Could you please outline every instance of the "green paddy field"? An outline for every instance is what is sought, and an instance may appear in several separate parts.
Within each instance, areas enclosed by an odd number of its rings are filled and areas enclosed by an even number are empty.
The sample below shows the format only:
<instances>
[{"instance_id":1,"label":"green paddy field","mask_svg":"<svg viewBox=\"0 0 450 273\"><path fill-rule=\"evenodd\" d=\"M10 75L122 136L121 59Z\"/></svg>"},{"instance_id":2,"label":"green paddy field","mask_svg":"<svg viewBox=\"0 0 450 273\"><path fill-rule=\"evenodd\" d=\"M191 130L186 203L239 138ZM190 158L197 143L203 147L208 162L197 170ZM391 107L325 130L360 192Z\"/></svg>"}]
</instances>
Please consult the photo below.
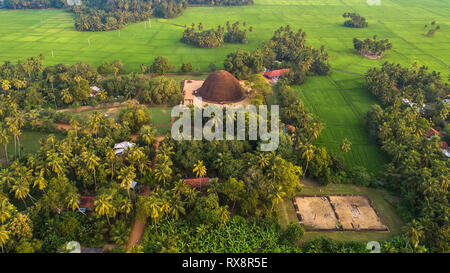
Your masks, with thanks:
<instances>
[{"instance_id":1,"label":"green paddy field","mask_svg":"<svg viewBox=\"0 0 450 273\"><path fill-rule=\"evenodd\" d=\"M381 0L381 6L369 6L365 0L255 0L255 5L240 7L190 7L179 17L172 19L152 19L151 24L139 23L130 25L120 30L107 32L79 32L74 29L74 21L71 13L63 10L30 10L22 11L0 10L0 60L14 60L43 53L47 64L55 64L61 62L70 64L80 61L86 61L96 65L106 60L121 59L130 70L138 71L140 63L149 63L158 55L166 56L178 67L183 62L193 62L194 70L199 69L206 70L211 61L221 68L225 55L236 48L253 49L261 45L262 41L269 39L276 28L288 24L295 29L302 28L308 35L308 41L315 46L324 44L331 56L333 67L363 73L369 67L388 61L406 64L416 61L448 75L450 55L448 48L450 41L450 0ZM227 45L216 49L198 49L179 42L183 31L182 26L202 22L205 28L224 25L228 21L245 21L254 28L254 32L249 33L249 45ZM369 60L354 54L352 46L353 37L366 38L375 35L382 38L389 38L393 44L393 50L382 60ZM341 15L345 12L357 12L366 17L370 26L365 29L352 29L343 27L344 19ZM424 25L434 20L442 27L433 38L425 37Z\"/></svg>"}]
</instances>

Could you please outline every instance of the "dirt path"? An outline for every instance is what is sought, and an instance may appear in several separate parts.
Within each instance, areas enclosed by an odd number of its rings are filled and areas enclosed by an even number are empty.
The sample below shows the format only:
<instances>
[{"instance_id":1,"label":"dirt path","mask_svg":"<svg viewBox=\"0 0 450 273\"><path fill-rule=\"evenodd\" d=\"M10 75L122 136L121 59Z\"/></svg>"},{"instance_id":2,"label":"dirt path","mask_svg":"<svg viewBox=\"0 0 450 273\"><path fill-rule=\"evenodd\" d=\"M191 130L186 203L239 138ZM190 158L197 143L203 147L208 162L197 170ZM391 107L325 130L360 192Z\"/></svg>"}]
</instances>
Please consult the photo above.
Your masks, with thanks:
<instances>
[{"instance_id":1,"label":"dirt path","mask_svg":"<svg viewBox=\"0 0 450 273\"><path fill-rule=\"evenodd\" d=\"M137 218L136 218L132 228L127 246L127 250L136 245L140 243L143 235L144 234L147 221L147 219L143 220L143 221ZM150 195L150 189L148 186L144 186L144 188L143 192L139 195L146 197ZM163 141L164 137L157 137L155 145L156 151L158 151L159 145L160 142ZM152 161L152 168L155 168L156 162L156 154Z\"/></svg>"},{"instance_id":2,"label":"dirt path","mask_svg":"<svg viewBox=\"0 0 450 273\"><path fill-rule=\"evenodd\" d=\"M79 112L91 110L105 109L108 108L116 108L125 105L129 101L125 101L123 102L119 102L102 104L95 106L83 106L76 108L68 108L57 110L57 112Z\"/></svg>"}]
</instances>

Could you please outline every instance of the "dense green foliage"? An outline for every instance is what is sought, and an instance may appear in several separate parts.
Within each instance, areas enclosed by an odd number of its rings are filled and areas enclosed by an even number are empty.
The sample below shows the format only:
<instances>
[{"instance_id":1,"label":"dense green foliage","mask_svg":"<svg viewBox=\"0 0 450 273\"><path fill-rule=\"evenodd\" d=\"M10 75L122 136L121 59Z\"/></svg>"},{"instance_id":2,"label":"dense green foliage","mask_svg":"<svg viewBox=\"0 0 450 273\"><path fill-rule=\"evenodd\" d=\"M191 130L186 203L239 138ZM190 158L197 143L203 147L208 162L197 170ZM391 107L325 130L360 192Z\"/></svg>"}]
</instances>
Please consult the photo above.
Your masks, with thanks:
<instances>
[{"instance_id":1,"label":"dense green foliage","mask_svg":"<svg viewBox=\"0 0 450 273\"><path fill-rule=\"evenodd\" d=\"M224 28L219 25L216 29L211 29L202 31L203 27L200 22L198 26L199 31L196 31L194 23L191 28L186 27L185 31L183 32L183 36L181 39L182 42L201 48L214 48L219 47L223 44L224 40Z\"/></svg>"},{"instance_id":2,"label":"dense green foliage","mask_svg":"<svg viewBox=\"0 0 450 273\"><path fill-rule=\"evenodd\" d=\"M243 79L247 79L250 75L262 72L264 70L263 63L263 55L259 49L257 49L252 52L237 49L235 52L228 54L224 62L224 68L238 79L242 80Z\"/></svg>"},{"instance_id":3,"label":"dense green foliage","mask_svg":"<svg viewBox=\"0 0 450 273\"><path fill-rule=\"evenodd\" d=\"M189 4L206 5L228 6L235 6L248 5L252 5L254 2L254 0L187 0Z\"/></svg>"},{"instance_id":4,"label":"dense green foliage","mask_svg":"<svg viewBox=\"0 0 450 273\"><path fill-rule=\"evenodd\" d=\"M369 39L361 40L354 38L353 41L354 47L358 54L360 54L369 57L380 57L384 56L384 52L392 49L392 43L390 43L388 39L382 40L378 40L376 35L375 37L374 35L373 40Z\"/></svg>"},{"instance_id":5,"label":"dense green foliage","mask_svg":"<svg viewBox=\"0 0 450 273\"><path fill-rule=\"evenodd\" d=\"M318 50L306 45L306 33L300 29L294 34L289 25L285 27L282 27L275 31L274 35L269 42L263 42L262 50L264 57L264 66L267 68L274 69L290 67L291 71L285 74L290 83L299 84L303 83L306 77L306 73L309 72L315 73L319 75L324 75L328 74L330 70L330 66L328 62L329 57L325 51L323 46Z\"/></svg>"},{"instance_id":6,"label":"dense green foliage","mask_svg":"<svg viewBox=\"0 0 450 273\"><path fill-rule=\"evenodd\" d=\"M148 228L143 242L144 252L176 252L199 253L261 253L300 252L300 248L293 245L292 241L288 242L282 241L280 227L270 220L246 219L239 216L234 216L224 224L218 224L212 227L201 225L196 228L192 228L187 223L171 221L160 225L156 233L154 229Z\"/></svg>"},{"instance_id":7,"label":"dense green foliage","mask_svg":"<svg viewBox=\"0 0 450 273\"><path fill-rule=\"evenodd\" d=\"M142 0L138 1L132 0L85 0L81 1L81 5L75 5L69 6L65 0L4 0L4 7L10 9L33 9L56 8L70 7L75 16L75 28L80 31L105 31L119 29L128 24L138 22L145 21L153 17L166 18L172 18L178 16L187 8L188 4L198 4L224 6L247 5L253 4L253 0L222 0L218 1L186 0Z\"/></svg>"},{"instance_id":8,"label":"dense green foliage","mask_svg":"<svg viewBox=\"0 0 450 273\"><path fill-rule=\"evenodd\" d=\"M62 8L66 6L66 1L64 0L4 0L3 3L4 7L10 9L35 9L54 8Z\"/></svg>"},{"instance_id":9,"label":"dense green foliage","mask_svg":"<svg viewBox=\"0 0 450 273\"><path fill-rule=\"evenodd\" d=\"M439 108L443 109L435 120L448 122L448 109L442 107L440 100L444 95L444 85L438 73L427 73L427 68L414 66L409 69L393 64L385 63L381 69L373 68L367 72L366 79L369 89L383 101L383 108L378 105L374 105L367 115L366 119L369 130L380 140L383 149L392 157L392 161L387 167L384 173L384 179L388 187L402 195L404 205L408 210L412 219L408 233L412 240L414 250L423 252L423 246L432 251L445 252L449 250L449 236L448 229L449 225L448 184L450 177L450 166L439 146L439 136L428 139L424 136L433 125L427 118L427 112L420 110L425 98L432 112ZM407 97L415 104L411 105L402 103L402 98Z\"/></svg>"},{"instance_id":10,"label":"dense green foliage","mask_svg":"<svg viewBox=\"0 0 450 273\"><path fill-rule=\"evenodd\" d=\"M247 29L240 30L239 25L240 25L239 21L235 22L231 26L229 21L227 21L227 31L225 34L224 38L224 42L229 43L241 43L246 44L248 43L247 36ZM254 28L250 27L249 26L249 31L252 32ZM246 23L244 21L243 24L242 24L244 28L246 27Z\"/></svg>"},{"instance_id":11,"label":"dense green foliage","mask_svg":"<svg viewBox=\"0 0 450 273\"><path fill-rule=\"evenodd\" d=\"M179 88L173 81L167 87L167 80L152 80L143 74L132 73L128 75L124 74L126 70L121 62L117 60L112 63L105 62L96 69L90 65L82 62L71 66L63 64L43 67L43 56L36 58L29 58L23 63L19 61L16 65L8 61L0 65L0 94L10 96L21 109L31 109L46 105L54 108L65 107L69 105L93 105L103 102L120 101L133 98L143 92L145 97L138 99L149 104L162 104L175 105L182 100ZM168 62L167 58L158 57L148 70L156 74L165 74L170 69L175 69ZM98 86L101 90L95 95L90 93L93 86Z\"/></svg>"},{"instance_id":12,"label":"dense green foliage","mask_svg":"<svg viewBox=\"0 0 450 273\"><path fill-rule=\"evenodd\" d=\"M344 26L354 28L364 28L368 27L368 23L365 18L356 13L347 13L349 12L342 14L343 18L350 18L350 19L345 21L344 24Z\"/></svg>"}]
</instances>

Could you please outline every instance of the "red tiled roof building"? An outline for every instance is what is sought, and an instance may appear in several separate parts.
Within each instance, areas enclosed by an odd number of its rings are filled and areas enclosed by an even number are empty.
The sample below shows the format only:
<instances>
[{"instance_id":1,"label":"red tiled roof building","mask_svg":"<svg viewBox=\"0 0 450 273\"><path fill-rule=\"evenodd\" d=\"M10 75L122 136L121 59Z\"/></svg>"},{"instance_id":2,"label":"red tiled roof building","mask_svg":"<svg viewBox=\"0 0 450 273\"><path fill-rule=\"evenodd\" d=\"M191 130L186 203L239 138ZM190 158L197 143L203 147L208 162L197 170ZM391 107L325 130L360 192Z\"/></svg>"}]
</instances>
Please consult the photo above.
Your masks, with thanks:
<instances>
[{"instance_id":1,"label":"red tiled roof building","mask_svg":"<svg viewBox=\"0 0 450 273\"><path fill-rule=\"evenodd\" d=\"M275 77L279 77L285 73L290 71L290 69L279 69L281 70L276 70L268 71L264 72L264 76L270 79L274 78Z\"/></svg>"}]
</instances>

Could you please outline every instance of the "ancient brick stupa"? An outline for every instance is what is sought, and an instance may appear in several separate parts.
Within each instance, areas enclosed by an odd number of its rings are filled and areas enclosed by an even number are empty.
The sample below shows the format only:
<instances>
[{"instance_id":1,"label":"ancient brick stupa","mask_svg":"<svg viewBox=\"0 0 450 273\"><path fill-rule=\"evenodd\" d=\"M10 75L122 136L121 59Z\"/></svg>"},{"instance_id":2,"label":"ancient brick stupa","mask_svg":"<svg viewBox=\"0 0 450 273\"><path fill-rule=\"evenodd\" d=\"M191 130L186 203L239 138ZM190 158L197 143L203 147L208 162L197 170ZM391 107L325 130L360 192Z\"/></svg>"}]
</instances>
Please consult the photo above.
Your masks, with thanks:
<instances>
[{"instance_id":1,"label":"ancient brick stupa","mask_svg":"<svg viewBox=\"0 0 450 273\"><path fill-rule=\"evenodd\" d=\"M202 97L203 100L209 102L225 104L241 101L245 98L244 92L239 82L233 75L228 72L223 70L219 70L210 74L201 87L197 91L196 95Z\"/></svg>"}]
</instances>

